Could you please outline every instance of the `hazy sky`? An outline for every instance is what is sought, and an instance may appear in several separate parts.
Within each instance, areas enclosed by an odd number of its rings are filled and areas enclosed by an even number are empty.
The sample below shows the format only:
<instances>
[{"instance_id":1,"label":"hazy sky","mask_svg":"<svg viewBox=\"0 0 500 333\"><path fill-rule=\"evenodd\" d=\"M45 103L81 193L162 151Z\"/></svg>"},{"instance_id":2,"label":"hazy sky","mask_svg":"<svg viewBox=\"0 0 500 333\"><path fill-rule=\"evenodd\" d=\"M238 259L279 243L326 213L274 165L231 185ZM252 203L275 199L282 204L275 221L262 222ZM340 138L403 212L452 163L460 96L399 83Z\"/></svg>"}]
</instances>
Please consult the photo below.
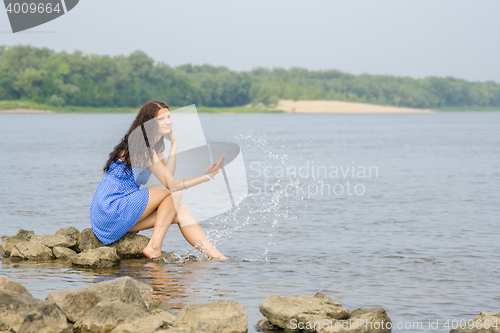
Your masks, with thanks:
<instances>
[{"instance_id":1,"label":"hazy sky","mask_svg":"<svg viewBox=\"0 0 500 333\"><path fill-rule=\"evenodd\" d=\"M286 0L178 1L156 0L80 0L79 4L70 12L55 20L23 32L12 34L5 8L0 9L0 45L30 44L34 46L69 52L80 50L87 54L127 55L136 50L142 50L154 59L175 66L186 63L225 66L234 70L249 70L256 67L276 67L289 68L295 66L311 69L336 69L351 73L389 74L419 78L427 76L450 76L476 81L493 80L500 83L500 0L430 0L304 1Z\"/></svg>"}]
</instances>

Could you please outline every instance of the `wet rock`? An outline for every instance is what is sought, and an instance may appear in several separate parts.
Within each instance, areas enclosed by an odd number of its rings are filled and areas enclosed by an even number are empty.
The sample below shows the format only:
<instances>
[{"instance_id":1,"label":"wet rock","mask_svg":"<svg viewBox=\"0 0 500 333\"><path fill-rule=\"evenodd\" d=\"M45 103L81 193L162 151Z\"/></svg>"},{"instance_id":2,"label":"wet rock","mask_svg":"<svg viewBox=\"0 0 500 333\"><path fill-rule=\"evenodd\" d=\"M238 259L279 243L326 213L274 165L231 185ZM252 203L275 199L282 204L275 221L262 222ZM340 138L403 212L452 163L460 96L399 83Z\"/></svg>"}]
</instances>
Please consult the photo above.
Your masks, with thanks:
<instances>
[{"instance_id":1,"label":"wet rock","mask_svg":"<svg viewBox=\"0 0 500 333\"><path fill-rule=\"evenodd\" d=\"M71 258L71 264L75 266L93 268L107 268L112 267L120 263L120 259L117 254L115 248L101 247L101 248L86 250L82 252Z\"/></svg>"},{"instance_id":2,"label":"wet rock","mask_svg":"<svg viewBox=\"0 0 500 333\"><path fill-rule=\"evenodd\" d=\"M74 330L78 333L100 333L111 332L115 333L122 332L154 332L165 323L160 317L150 314L143 308L117 301L111 302L100 302L84 315L85 316L74 324Z\"/></svg>"},{"instance_id":3,"label":"wet rock","mask_svg":"<svg viewBox=\"0 0 500 333\"><path fill-rule=\"evenodd\" d=\"M233 301L217 301L206 303L189 305L182 308L173 324L174 328L178 327L191 328L195 330L201 330L209 332L226 333L230 333L247 332L248 324L248 317L243 305Z\"/></svg>"},{"instance_id":4,"label":"wet rock","mask_svg":"<svg viewBox=\"0 0 500 333\"><path fill-rule=\"evenodd\" d=\"M37 243L46 246L50 248L57 247L66 247L66 248L74 246L77 242L75 239L63 236L57 235L35 235L33 236L32 236L29 242L33 243Z\"/></svg>"},{"instance_id":5,"label":"wet rock","mask_svg":"<svg viewBox=\"0 0 500 333\"><path fill-rule=\"evenodd\" d=\"M10 257L11 260L50 260L54 258L52 250L48 247L35 241L34 242L30 241L24 241L17 243L13 246L12 251Z\"/></svg>"},{"instance_id":6,"label":"wet rock","mask_svg":"<svg viewBox=\"0 0 500 333\"><path fill-rule=\"evenodd\" d=\"M54 256L58 259L66 260L70 260L73 258L77 255L76 252L71 249L63 247L54 247L53 250L52 248Z\"/></svg>"},{"instance_id":7,"label":"wet rock","mask_svg":"<svg viewBox=\"0 0 500 333\"><path fill-rule=\"evenodd\" d=\"M105 246L95 235L93 232L92 228L85 228L80 234L78 238L76 248L77 248L77 252L82 252L86 250L94 249Z\"/></svg>"},{"instance_id":8,"label":"wet rock","mask_svg":"<svg viewBox=\"0 0 500 333\"><path fill-rule=\"evenodd\" d=\"M20 229L15 236L1 236L2 242L1 247L2 247L4 251L6 256L10 256L14 245L20 242L27 241L29 241L32 236L34 235L34 231L29 231L22 229Z\"/></svg>"},{"instance_id":9,"label":"wet rock","mask_svg":"<svg viewBox=\"0 0 500 333\"><path fill-rule=\"evenodd\" d=\"M85 314L100 302L110 302L117 301L137 307L147 311L149 310L153 302L152 298L153 290L150 286L142 282L133 279L129 277L122 277L109 281L101 282L90 286L74 290L69 290L55 291L49 294L46 300L55 302L63 311L69 321L75 322L84 318Z\"/></svg>"},{"instance_id":10,"label":"wet rock","mask_svg":"<svg viewBox=\"0 0 500 333\"><path fill-rule=\"evenodd\" d=\"M86 228L81 233L78 239L77 247L77 252L81 252L86 250L99 248L102 247L111 247L115 248L120 258L130 258L145 257L142 251L149 242L149 238L145 236L133 233L127 233L121 238L115 242L106 246L96 237L91 228Z\"/></svg>"},{"instance_id":11,"label":"wet rock","mask_svg":"<svg viewBox=\"0 0 500 333\"><path fill-rule=\"evenodd\" d=\"M5 290L7 290L19 293L29 295L27 296L32 296L30 292L21 284L7 277L0 277L0 291Z\"/></svg>"},{"instance_id":12,"label":"wet rock","mask_svg":"<svg viewBox=\"0 0 500 333\"><path fill-rule=\"evenodd\" d=\"M302 295L296 295L288 297L273 294L260 304L259 310L268 319L270 323L282 329L287 329L291 330L300 329L310 332L361 332L370 333L375 332L380 333L391 332L390 324L386 324L391 321L382 307L365 309L357 308L350 313L339 303L321 293L318 293L314 296ZM263 320L260 324L266 324Z\"/></svg>"},{"instance_id":13,"label":"wet rock","mask_svg":"<svg viewBox=\"0 0 500 333\"><path fill-rule=\"evenodd\" d=\"M159 263L176 264L184 263L184 259L178 254L174 251L171 251L156 258L150 259L150 261L159 262Z\"/></svg>"},{"instance_id":14,"label":"wet rock","mask_svg":"<svg viewBox=\"0 0 500 333\"><path fill-rule=\"evenodd\" d=\"M474 333L478 332L483 333L500 333L500 312L480 312L474 319L471 325L467 324L462 328L457 328L450 331L450 333Z\"/></svg>"},{"instance_id":15,"label":"wet rock","mask_svg":"<svg viewBox=\"0 0 500 333\"><path fill-rule=\"evenodd\" d=\"M281 328L273 324L266 318L263 318L257 322L256 327L259 330L269 331L270 330L282 330Z\"/></svg>"},{"instance_id":16,"label":"wet rock","mask_svg":"<svg viewBox=\"0 0 500 333\"><path fill-rule=\"evenodd\" d=\"M117 254L122 258L130 258L145 257L142 251L146 247L150 240L148 237L134 233L126 233L123 237L108 246L116 248Z\"/></svg>"},{"instance_id":17,"label":"wet rock","mask_svg":"<svg viewBox=\"0 0 500 333\"><path fill-rule=\"evenodd\" d=\"M291 320L295 319L298 322L317 322L319 318L324 319L346 319L350 316L348 310L339 303L321 293L317 293L315 296L303 295L296 295L288 297L275 294L270 295L260 304L259 309L262 314L269 319L272 324L284 329L294 329L297 327L292 327Z\"/></svg>"},{"instance_id":18,"label":"wet rock","mask_svg":"<svg viewBox=\"0 0 500 333\"><path fill-rule=\"evenodd\" d=\"M48 333L71 332L64 314L58 306L53 302L35 299L29 295L8 290L0 290L0 330L12 332L35 333Z\"/></svg>"},{"instance_id":19,"label":"wet rock","mask_svg":"<svg viewBox=\"0 0 500 333\"><path fill-rule=\"evenodd\" d=\"M74 227L68 227L66 228L62 228L55 233L56 236L61 236L71 238L75 240L78 240L80 233L80 231Z\"/></svg>"}]
</instances>

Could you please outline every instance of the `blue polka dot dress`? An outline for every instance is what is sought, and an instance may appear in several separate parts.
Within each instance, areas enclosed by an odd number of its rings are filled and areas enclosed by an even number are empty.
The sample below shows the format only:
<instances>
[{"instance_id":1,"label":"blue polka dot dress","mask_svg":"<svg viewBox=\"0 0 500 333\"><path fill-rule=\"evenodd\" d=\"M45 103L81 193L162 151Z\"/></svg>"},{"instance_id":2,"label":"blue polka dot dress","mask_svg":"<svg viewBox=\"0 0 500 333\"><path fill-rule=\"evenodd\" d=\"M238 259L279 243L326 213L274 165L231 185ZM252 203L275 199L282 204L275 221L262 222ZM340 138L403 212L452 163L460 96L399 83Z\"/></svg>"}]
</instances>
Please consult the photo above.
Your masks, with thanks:
<instances>
[{"instance_id":1,"label":"blue polka dot dress","mask_svg":"<svg viewBox=\"0 0 500 333\"><path fill-rule=\"evenodd\" d=\"M125 168L126 164L121 161L113 161L110 165L109 169L100 183L94 195L90 208L90 219L93 231L96 236L103 244L107 245L112 243L124 236L137 222L146 208L149 198L149 192L148 188L140 189L140 186L147 183L151 175L151 171L145 167L132 167L132 175L129 170L125 173Z\"/></svg>"}]
</instances>

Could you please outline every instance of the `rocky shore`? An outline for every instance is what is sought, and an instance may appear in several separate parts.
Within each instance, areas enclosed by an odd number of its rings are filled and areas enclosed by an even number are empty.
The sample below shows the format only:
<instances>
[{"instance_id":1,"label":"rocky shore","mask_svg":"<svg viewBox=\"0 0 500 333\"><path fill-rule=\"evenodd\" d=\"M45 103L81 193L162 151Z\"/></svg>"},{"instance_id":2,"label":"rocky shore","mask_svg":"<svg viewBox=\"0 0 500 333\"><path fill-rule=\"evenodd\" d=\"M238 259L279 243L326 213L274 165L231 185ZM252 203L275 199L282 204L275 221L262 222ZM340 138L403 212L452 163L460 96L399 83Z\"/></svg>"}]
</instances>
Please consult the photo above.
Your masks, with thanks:
<instances>
[{"instance_id":1,"label":"rocky shore","mask_svg":"<svg viewBox=\"0 0 500 333\"><path fill-rule=\"evenodd\" d=\"M122 277L77 289L52 291L44 300L34 298L22 284L0 275L0 332L94 333L155 332L182 333L203 332L240 333L248 331L248 315L243 305L233 301L217 301L184 306L175 317L169 306L165 302L153 300L153 287L130 277ZM262 301L258 309L264 317L254 324L255 329L262 332L291 331L338 333L382 333L391 332L392 323L383 307L347 309L338 302L319 292L314 295L285 296L273 294ZM144 258L142 250L149 240L146 236L131 233L111 245L105 246L96 238L90 228L81 231L71 227L59 230L55 235L35 236L33 231L20 230L15 236L1 236L0 256L16 260L65 260L76 266L99 269L119 265L122 258ZM494 326L484 330L484 322L500 321L500 313L482 312L474 320L474 325L450 331L454 333L470 333L478 331L486 333L500 333ZM177 263L187 260L174 253L168 253L162 258L166 262Z\"/></svg>"}]
</instances>

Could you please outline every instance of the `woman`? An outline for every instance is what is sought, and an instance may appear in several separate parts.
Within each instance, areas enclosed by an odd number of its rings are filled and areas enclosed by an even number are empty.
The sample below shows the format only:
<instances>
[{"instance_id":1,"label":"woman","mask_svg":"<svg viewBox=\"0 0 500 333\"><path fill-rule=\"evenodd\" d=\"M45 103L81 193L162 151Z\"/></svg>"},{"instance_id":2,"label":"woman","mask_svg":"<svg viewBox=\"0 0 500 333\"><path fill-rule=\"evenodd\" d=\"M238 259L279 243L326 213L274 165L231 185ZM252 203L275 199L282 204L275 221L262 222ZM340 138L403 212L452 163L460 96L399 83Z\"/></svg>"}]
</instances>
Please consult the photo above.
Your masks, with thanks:
<instances>
[{"instance_id":1,"label":"woman","mask_svg":"<svg viewBox=\"0 0 500 333\"><path fill-rule=\"evenodd\" d=\"M217 250L201 227L195 220L186 205L180 203L182 196L181 190L209 181L220 171L224 162L224 155L217 164L213 163L202 176L182 179L174 179L176 161L177 139L173 133L169 107L166 103L158 101L150 101L144 104L128 131L111 153L104 168L105 176L97 188L90 207L90 220L95 235L106 245L114 242L128 233L153 228L153 233L149 243L142 251L149 258L159 257L162 253L161 246L166 233L171 223L177 223L183 235L189 243L205 253L212 259L228 259ZM161 183L142 190L138 187L147 183L152 172ZM164 163L164 138L171 142L168 160Z\"/></svg>"}]
</instances>

